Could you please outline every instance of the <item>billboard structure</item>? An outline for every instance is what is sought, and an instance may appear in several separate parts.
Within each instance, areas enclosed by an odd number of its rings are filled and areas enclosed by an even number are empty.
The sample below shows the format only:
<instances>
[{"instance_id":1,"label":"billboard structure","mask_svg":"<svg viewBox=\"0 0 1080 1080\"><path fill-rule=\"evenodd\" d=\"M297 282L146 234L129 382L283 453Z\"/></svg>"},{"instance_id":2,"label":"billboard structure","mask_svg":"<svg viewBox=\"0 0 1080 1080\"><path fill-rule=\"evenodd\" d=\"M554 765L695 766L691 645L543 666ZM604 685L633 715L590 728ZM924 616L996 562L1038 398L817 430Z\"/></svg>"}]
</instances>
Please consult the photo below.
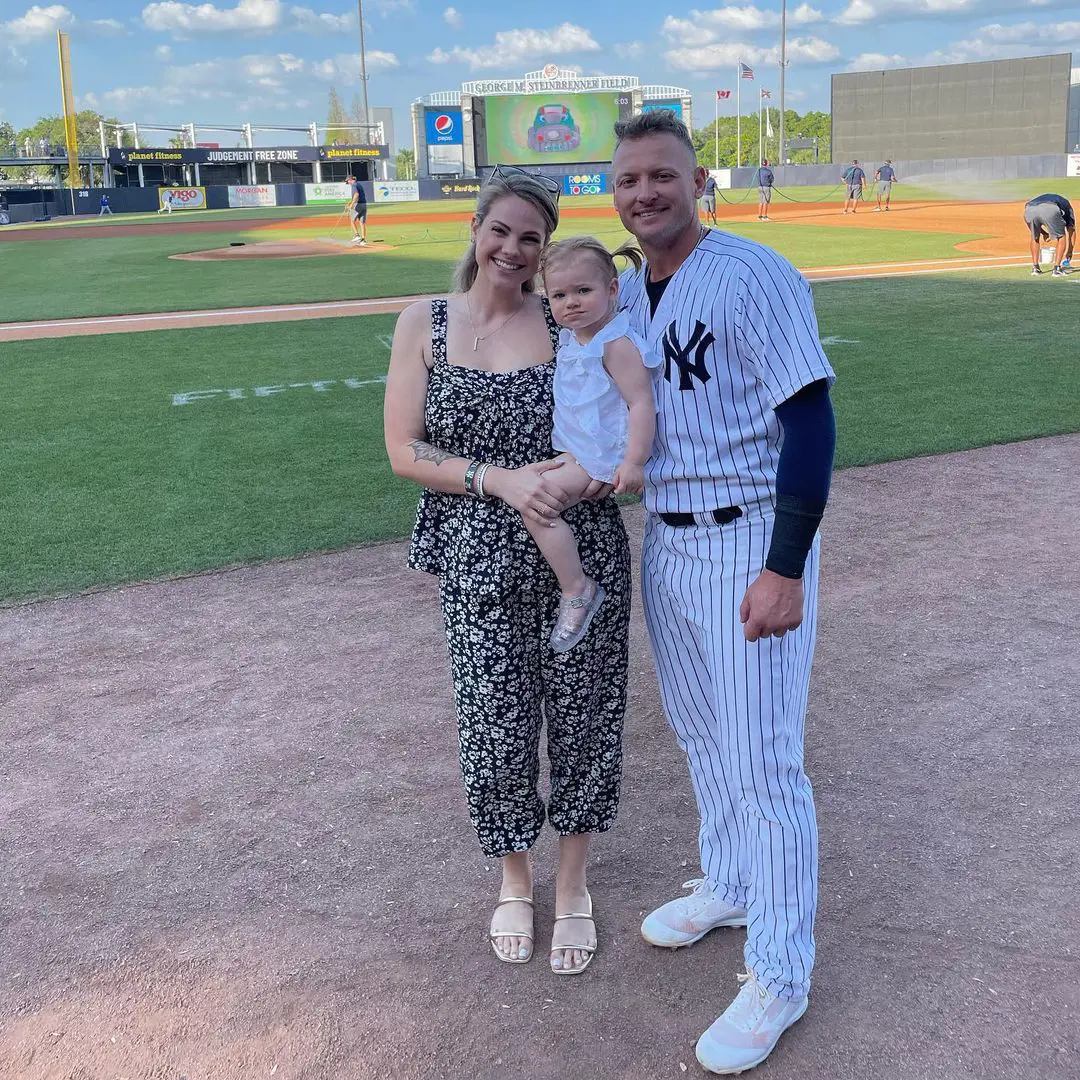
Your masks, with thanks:
<instances>
[{"instance_id":1,"label":"billboard structure","mask_svg":"<svg viewBox=\"0 0 1080 1080\"><path fill-rule=\"evenodd\" d=\"M498 163L533 167L557 177L596 176L609 163L614 152L614 123L646 109L671 108L690 127L692 98L687 89L669 86L642 86L636 76L582 76L550 64L521 78L483 80L464 83L460 91L437 92L415 102L411 110L419 177L475 178L480 170Z\"/></svg>"},{"instance_id":2,"label":"billboard structure","mask_svg":"<svg viewBox=\"0 0 1080 1080\"><path fill-rule=\"evenodd\" d=\"M972 63L839 74L832 75L832 160L927 160L946 158L1064 153L1067 148L1071 54Z\"/></svg>"}]
</instances>

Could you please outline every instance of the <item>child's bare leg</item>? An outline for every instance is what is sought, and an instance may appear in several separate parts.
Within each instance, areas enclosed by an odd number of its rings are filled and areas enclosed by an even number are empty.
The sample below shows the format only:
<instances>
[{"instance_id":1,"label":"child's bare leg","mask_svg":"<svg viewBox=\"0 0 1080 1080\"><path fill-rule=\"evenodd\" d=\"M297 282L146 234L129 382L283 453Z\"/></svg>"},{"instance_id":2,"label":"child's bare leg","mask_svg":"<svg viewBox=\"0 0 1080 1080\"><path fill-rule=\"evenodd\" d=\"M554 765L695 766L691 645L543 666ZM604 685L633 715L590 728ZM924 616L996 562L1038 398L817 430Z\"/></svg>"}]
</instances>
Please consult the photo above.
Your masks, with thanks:
<instances>
[{"instance_id":1,"label":"child's bare leg","mask_svg":"<svg viewBox=\"0 0 1080 1080\"><path fill-rule=\"evenodd\" d=\"M562 593L567 597L577 597L582 595L586 587L587 579L582 566L575 537L570 527L561 517L557 517L547 526L535 524L525 518L527 529L556 576ZM560 455L564 463L562 468L546 474L546 479L554 486L558 487L571 506L577 504L592 478L569 455Z\"/></svg>"}]
</instances>

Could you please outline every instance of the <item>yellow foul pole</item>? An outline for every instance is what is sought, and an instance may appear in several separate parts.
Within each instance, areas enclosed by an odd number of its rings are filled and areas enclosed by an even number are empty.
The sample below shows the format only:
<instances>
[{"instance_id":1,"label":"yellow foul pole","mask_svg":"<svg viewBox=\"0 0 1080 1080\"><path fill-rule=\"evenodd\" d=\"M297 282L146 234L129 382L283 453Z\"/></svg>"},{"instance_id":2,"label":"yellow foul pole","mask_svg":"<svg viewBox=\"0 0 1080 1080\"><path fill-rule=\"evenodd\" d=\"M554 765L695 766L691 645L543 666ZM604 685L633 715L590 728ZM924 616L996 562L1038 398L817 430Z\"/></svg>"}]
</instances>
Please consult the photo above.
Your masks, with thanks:
<instances>
[{"instance_id":1,"label":"yellow foul pole","mask_svg":"<svg viewBox=\"0 0 1080 1080\"><path fill-rule=\"evenodd\" d=\"M76 122L72 84L70 55L68 34L58 30L57 35L59 55L64 125L69 168L68 185L71 189L81 186L81 177L78 154Z\"/></svg>"}]
</instances>

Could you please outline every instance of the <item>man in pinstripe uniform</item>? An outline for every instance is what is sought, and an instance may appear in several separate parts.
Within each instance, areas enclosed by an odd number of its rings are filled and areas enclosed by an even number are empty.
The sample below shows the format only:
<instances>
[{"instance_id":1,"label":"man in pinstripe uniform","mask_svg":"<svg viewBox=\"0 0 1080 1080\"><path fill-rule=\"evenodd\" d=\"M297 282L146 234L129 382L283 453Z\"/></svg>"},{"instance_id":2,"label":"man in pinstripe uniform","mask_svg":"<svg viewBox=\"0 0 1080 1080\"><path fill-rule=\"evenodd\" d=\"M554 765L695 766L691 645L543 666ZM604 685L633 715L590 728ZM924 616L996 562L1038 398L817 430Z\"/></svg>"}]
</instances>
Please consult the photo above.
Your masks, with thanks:
<instances>
[{"instance_id":1,"label":"man in pinstripe uniform","mask_svg":"<svg viewBox=\"0 0 1080 1080\"><path fill-rule=\"evenodd\" d=\"M634 322L666 359L658 394L657 442L646 470L646 532L642 560L643 600L665 710L688 760L701 820L699 839L702 875L690 895L666 903L646 917L641 932L654 945L688 946L716 927L746 926L745 969L736 999L697 1041L698 1061L715 1073L738 1073L765 1060L785 1030L806 1011L814 953L813 925L817 886L817 835L812 791L803 767L803 726L815 634L819 543L816 534L827 500L835 436L829 389L834 374L821 348L809 285L787 261L760 244L700 226L695 208L706 181L685 128L673 113L654 110L618 124L613 166L615 206L648 257L645 268L623 275L620 295Z\"/></svg>"}]
</instances>

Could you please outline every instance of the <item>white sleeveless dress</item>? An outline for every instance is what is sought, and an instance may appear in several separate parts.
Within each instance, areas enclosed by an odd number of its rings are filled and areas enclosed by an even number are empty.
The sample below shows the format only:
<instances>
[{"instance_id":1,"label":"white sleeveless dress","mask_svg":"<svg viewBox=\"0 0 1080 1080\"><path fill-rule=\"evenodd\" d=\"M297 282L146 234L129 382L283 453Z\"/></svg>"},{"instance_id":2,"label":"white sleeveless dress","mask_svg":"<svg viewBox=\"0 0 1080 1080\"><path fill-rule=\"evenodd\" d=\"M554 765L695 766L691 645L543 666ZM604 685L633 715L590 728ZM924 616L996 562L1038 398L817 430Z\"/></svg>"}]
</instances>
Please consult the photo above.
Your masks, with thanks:
<instances>
[{"instance_id":1,"label":"white sleeveless dress","mask_svg":"<svg viewBox=\"0 0 1080 1080\"><path fill-rule=\"evenodd\" d=\"M603 365L604 344L622 337L628 338L642 355L643 363L652 372L655 385L662 359L631 326L627 312L620 312L586 344L580 343L572 331L564 328L560 334L554 381L554 411L553 446L557 451L570 452L592 479L610 483L625 454L629 431L629 410L617 386Z\"/></svg>"}]
</instances>

